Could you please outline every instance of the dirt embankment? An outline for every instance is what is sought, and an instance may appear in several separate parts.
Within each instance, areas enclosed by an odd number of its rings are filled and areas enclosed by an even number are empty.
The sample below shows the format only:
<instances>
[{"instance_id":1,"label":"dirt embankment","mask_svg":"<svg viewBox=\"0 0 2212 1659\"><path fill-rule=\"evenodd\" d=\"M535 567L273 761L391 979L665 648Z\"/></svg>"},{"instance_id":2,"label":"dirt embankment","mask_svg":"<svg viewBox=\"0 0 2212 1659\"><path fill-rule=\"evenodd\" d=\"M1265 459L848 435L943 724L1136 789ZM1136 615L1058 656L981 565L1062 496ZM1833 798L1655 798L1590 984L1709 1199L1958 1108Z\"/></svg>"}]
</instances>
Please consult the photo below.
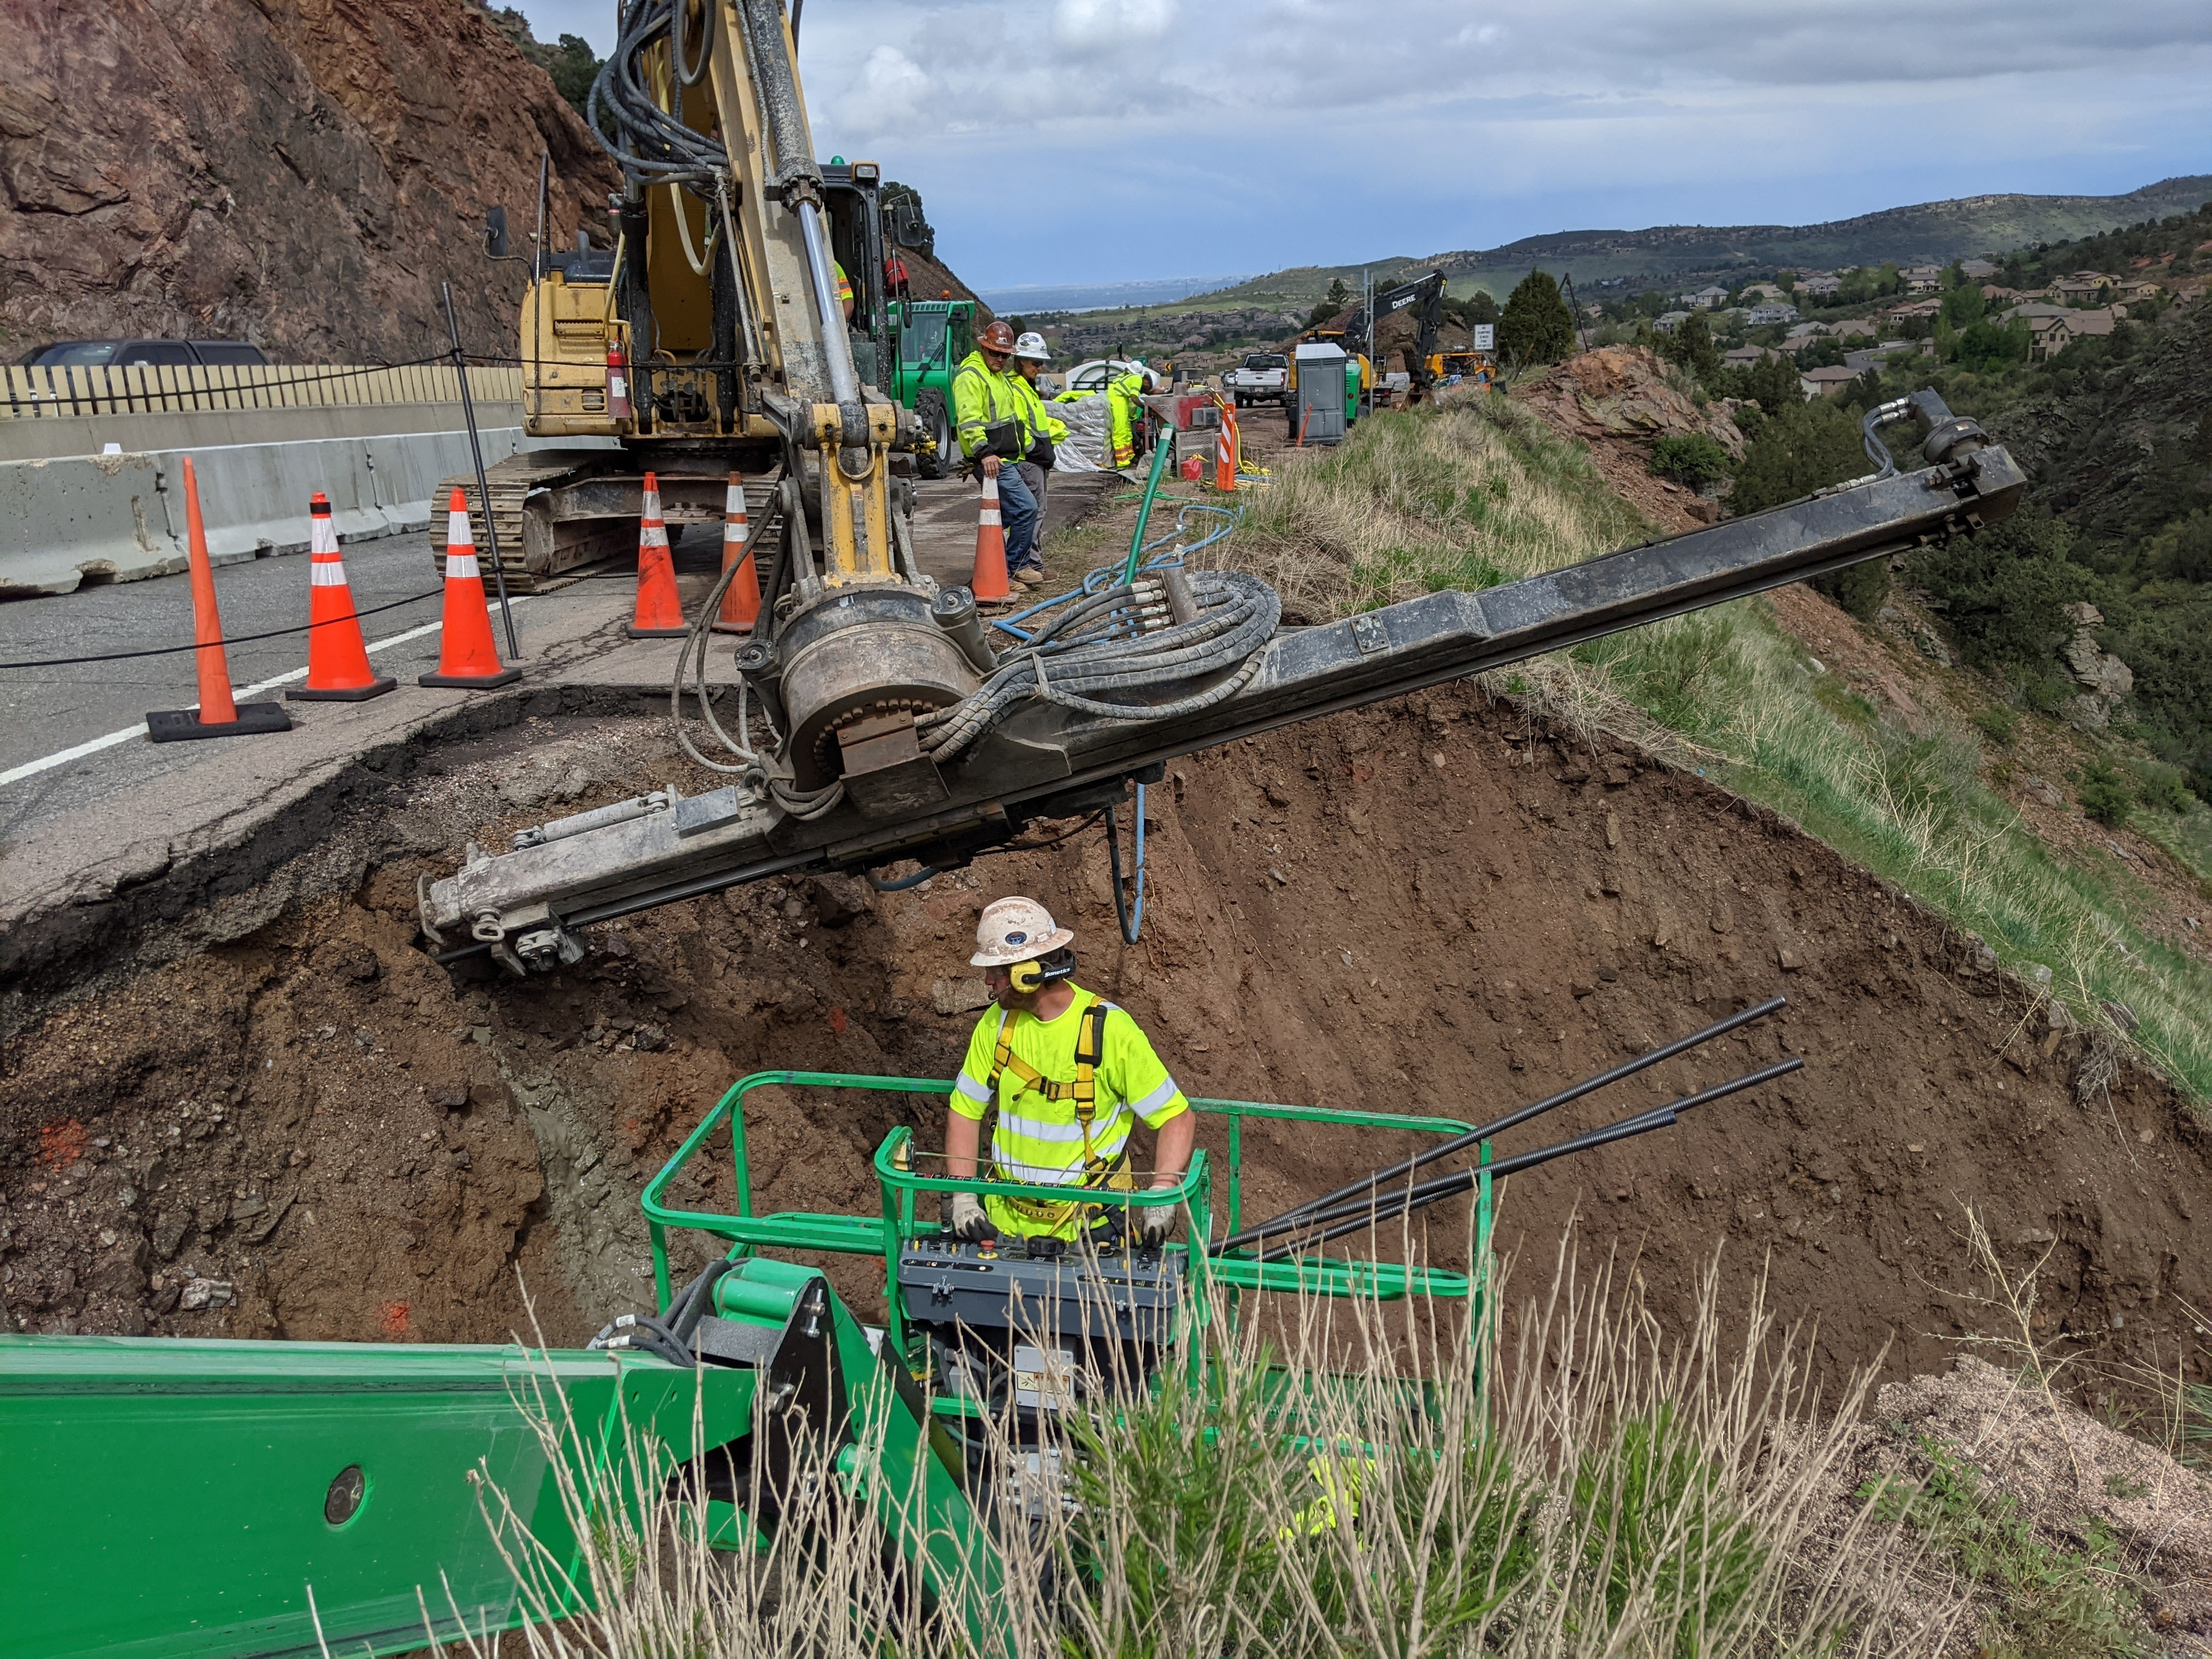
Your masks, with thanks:
<instances>
[{"instance_id":1,"label":"dirt embankment","mask_svg":"<svg viewBox=\"0 0 2212 1659\"><path fill-rule=\"evenodd\" d=\"M764 1066L944 1076L973 1018L957 982L981 902L1003 890L1032 890L1079 928L1085 981L1137 1012L1191 1093L1486 1116L1780 991L1791 1006L1766 1024L1558 1115L1560 1134L1796 1053L1805 1072L1657 1133L1516 1179L1504 1200L1503 1240L1546 1246L1568 1215L1637 1261L1660 1310L1685 1311L1717 1240L1738 1279L1765 1270L1784 1303L1819 1319L1821 1359L1838 1371L1883 1352L1892 1377L1937 1369L1977 1321L1957 1206L1974 1202L2009 1252L2057 1247L2045 1276L2046 1336L2088 1358L2206 1364L2184 1304L2212 1305L2212 1265L2180 1244L2212 1198L2212 1141L2169 1088L2130 1067L2077 1098L2085 1038L2055 1030L1969 941L1790 827L1704 782L1612 748L1594 754L1459 685L1188 759L1152 793L1152 890L1142 944L1120 947L1097 839L990 860L909 894L872 897L854 882L769 882L603 929L586 964L549 980L456 981L415 948L414 877L444 860L394 857L350 895L301 904L250 936L60 1006L24 1028L6 1054L0 1294L27 1328L498 1340L523 1323L513 1269L525 1270L555 1338L573 1340L649 1294L637 1189L731 1079ZM895 1121L942 1133L931 1100L761 1097L750 1152L764 1203L872 1212L867 1154ZM454 827L452 845L685 774L675 759L635 758L568 803L544 751L665 755L644 718L544 722L454 753L453 769L507 781L507 799ZM1248 1139L1249 1214L1398 1156L1394 1138L1276 1129ZM1462 1216L1435 1214L1434 1249L1456 1254ZM729 1202L727 1175L694 1195Z\"/></svg>"},{"instance_id":2,"label":"dirt embankment","mask_svg":"<svg viewBox=\"0 0 2212 1659\"><path fill-rule=\"evenodd\" d=\"M605 194L620 182L580 118L488 15L459 0L216 0L182 8L143 0L93 0L93 3L0 8L0 138L8 157L0 187L0 319L9 354L57 338L126 335L252 338L281 362L410 360L440 348L445 337L438 281L448 278L471 348L510 351L525 266L487 261L480 236L486 209L504 204L525 254L535 215L540 149L550 153L553 180L549 245L568 246L580 222L603 225Z\"/></svg>"},{"instance_id":3,"label":"dirt embankment","mask_svg":"<svg viewBox=\"0 0 2212 1659\"><path fill-rule=\"evenodd\" d=\"M1730 416L1732 401L1702 408L1684 389L1679 375L1655 352L1644 347L1613 346L1582 352L1513 387L1512 393L1555 430L1586 444L1593 464L1609 486L1662 531L1675 532L1719 520L1720 506L1682 485L1653 476L1649 465L1656 441L1669 435L1702 434L1719 445L1731 459L1741 459L1747 441Z\"/></svg>"}]
</instances>

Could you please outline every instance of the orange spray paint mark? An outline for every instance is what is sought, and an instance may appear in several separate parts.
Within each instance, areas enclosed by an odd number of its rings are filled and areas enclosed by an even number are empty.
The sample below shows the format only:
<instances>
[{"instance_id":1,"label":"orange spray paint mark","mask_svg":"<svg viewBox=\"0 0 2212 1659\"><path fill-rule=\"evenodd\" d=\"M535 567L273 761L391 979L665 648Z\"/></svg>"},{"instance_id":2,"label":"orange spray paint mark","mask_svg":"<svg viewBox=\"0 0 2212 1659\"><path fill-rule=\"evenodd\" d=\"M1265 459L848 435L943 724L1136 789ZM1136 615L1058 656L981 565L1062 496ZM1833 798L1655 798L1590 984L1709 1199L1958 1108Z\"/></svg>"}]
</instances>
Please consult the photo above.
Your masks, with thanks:
<instances>
[{"instance_id":1,"label":"orange spray paint mark","mask_svg":"<svg viewBox=\"0 0 2212 1659\"><path fill-rule=\"evenodd\" d=\"M410 1328L410 1306L405 1301L386 1303L380 1309L380 1322L381 1333L388 1336L402 1336L408 1334Z\"/></svg>"},{"instance_id":2,"label":"orange spray paint mark","mask_svg":"<svg viewBox=\"0 0 2212 1659\"><path fill-rule=\"evenodd\" d=\"M842 1006L832 1006L830 1015L830 1023L834 1035L841 1036L846 1032L848 1022L846 1012Z\"/></svg>"},{"instance_id":3,"label":"orange spray paint mark","mask_svg":"<svg viewBox=\"0 0 2212 1659\"><path fill-rule=\"evenodd\" d=\"M40 1161L51 1169L59 1172L84 1157L88 1143L85 1127L79 1120L71 1119L42 1126L40 1131Z\"/></svg>"}]
</instances>

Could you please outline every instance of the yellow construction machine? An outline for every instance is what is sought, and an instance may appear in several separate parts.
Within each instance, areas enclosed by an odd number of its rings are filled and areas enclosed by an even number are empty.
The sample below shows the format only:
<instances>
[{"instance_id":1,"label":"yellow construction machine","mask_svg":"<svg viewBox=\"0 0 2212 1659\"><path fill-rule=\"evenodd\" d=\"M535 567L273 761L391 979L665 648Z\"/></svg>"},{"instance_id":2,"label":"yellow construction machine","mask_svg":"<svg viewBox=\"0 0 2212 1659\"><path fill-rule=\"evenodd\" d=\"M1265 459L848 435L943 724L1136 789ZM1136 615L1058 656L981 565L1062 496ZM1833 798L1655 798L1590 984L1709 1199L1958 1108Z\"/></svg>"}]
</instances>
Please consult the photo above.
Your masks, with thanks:
<instances>
[{"instance_id":1,"label":"yellow construction machine","mask_svg":"<svg viewBox=\"0 0 2212 1659\"><path fill-rule=\"evenodd\" d=\"M541 448L489 470L489 509L513 586L532 583L635 542L643 472L655 471L670 525L720 521L728 474L744 474L755 520L776 519L787 480L822 540L823 577L830 585L899 569L890 459L894 447L927 447L917 421L879 390L896 372L874 163L817 164L795 65L792 24L776 0L623 0L616 48L591 90L592 129L622 170L625 187L610 204L611 246L535 252L519 325L526 435ZM561 446L611 438L617 448L561 450ZM481 514L473 477L442 485L463 489Z\"/></svg>"}]
</instances>

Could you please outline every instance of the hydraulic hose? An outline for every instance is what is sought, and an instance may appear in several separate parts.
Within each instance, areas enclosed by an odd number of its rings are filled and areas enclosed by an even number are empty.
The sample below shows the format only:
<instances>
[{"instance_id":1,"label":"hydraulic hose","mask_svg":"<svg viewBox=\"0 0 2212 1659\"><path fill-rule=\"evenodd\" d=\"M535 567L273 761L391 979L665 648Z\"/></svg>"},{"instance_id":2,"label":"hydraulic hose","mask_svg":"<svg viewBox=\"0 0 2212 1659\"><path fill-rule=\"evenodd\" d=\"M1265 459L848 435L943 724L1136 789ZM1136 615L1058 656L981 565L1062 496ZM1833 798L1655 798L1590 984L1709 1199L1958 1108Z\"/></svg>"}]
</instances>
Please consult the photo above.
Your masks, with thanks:
<instances>
[{"instance_id":1,"label":"hydraulic hose","mask_svg":"<svg viewBox=\"0 0 2212 1659\"><path fill-rule=\"evenodd\" d=\"M1189 579L1199 615L1186 623L1143 627L1147 610L1164 623L1164 597L1156 581L1119 585L1094 594L1070 594L1068 610L1049 626L1033 634L977 691L960 703L921 717L921 744L940 763L955 757L1018 707L1034 699L1098 717L1147 721L1179 718L1210 707L1239 692L1259 669L1261 650L1280 619L1280 599L1266 582L1239 572L1200 572ZM1212 683L1169 698L1161 693L1217 677Z\"/></svg>"},{"instance_id":2,"label":"hydraulic hose","mask_svg":"<svg viewBox=\"0 0 2212 1659\"><path fill-rule=\"evenodd\" d=\"M651 48L666 40L673 55L678 46L676 11L684 0L625 0L618 15L617 45L594 79L586 100L586 124L594 139L634 183L678 182L711 200L714 178L730 167L726 149L720 140L690 128L678 115L661 107L645 59Z\"/></svg>"}]
</instances>

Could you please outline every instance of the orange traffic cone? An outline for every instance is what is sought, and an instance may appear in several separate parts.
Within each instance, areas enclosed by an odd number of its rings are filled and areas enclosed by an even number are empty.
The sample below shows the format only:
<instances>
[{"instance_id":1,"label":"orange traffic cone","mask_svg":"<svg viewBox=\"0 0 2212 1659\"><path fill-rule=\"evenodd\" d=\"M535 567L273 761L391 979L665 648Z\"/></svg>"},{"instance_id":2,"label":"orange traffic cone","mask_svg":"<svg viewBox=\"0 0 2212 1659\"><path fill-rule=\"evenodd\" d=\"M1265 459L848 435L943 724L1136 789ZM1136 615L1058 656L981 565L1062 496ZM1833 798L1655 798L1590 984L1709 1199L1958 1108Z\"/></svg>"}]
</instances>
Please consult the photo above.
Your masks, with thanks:
<instances>
[{"instance_id":1,"label":"orange traffic cone","mask_svg":"<svg viewBox=\"0 0 2212 1659\"><path fill-rule=\"evenodd\" d=\"M734 562L743 565L726 589L719 616L711 626L713 631L729 633L751 633L757 617L761 601L756 563L746 546L750 529L740 475L732 471L728 482L723 542L723 569L726 573Z\"/></svg>"},{"instance_id":2,"label":"orange traffic cone","mask_svg":"<svg viewBox=\"0 0 2212 1659\"><path fill-rule=\"evenodd\" d=\"M303 686L286 693L293 700L363 701L396 689L396 678L375 676L368 661L365 642L340 555L329 500L319 490L311 499L310 618L307 679Z\"/></svg>"},{"instance_id":3,"label":"orange traffic cone","mask_svg":"<svg viewBox=\"0 0 2212 1659\"><path fill-rule=\"evenodd\" d=\"M648 471L644 482L640 541L638 580L634 620L625 629L631 638L682 637L690 631L683 617L662 511L656 474Z\"/></svg>"},{"instance_id":4,"label":"orange traffic cone","mask_svg":"<svg viewBox=\"0 0 2212 1659\"><path fill-rule=\"evenodd\" d=\"M494 641L464 494L458 487L451 494L439 667L435 672L421 676L418 682L422 686L461 689L490 689L510 683L522 676L520 668L502 666Z\"/></svg>"},{"instance_id":5,"label":"orange traffic cone","mask_svg":"<svg viewBox=\"0 0 2212 1659\"><path fill-rule=\"evenodd\" d=\"M996 477L987 477L983 479L976 545L970 587L975 599L980 603L1004 602L1011 596Z\"/></svg>"},{"instance_id":6,"label":"orange traffic cone","mask_svg":"<svg viewBox=\"0 0 2212 1659\"><path fill-rule=\"evenodd\" d=\"M190 586L193 605L199 701L197 710L149 711L146 717L149 740L161 742L286 731L292 725L281 702L236 703L233 696L193 462L187 456L181 465L186 514Z\"/></svg>"}]
</instances>

